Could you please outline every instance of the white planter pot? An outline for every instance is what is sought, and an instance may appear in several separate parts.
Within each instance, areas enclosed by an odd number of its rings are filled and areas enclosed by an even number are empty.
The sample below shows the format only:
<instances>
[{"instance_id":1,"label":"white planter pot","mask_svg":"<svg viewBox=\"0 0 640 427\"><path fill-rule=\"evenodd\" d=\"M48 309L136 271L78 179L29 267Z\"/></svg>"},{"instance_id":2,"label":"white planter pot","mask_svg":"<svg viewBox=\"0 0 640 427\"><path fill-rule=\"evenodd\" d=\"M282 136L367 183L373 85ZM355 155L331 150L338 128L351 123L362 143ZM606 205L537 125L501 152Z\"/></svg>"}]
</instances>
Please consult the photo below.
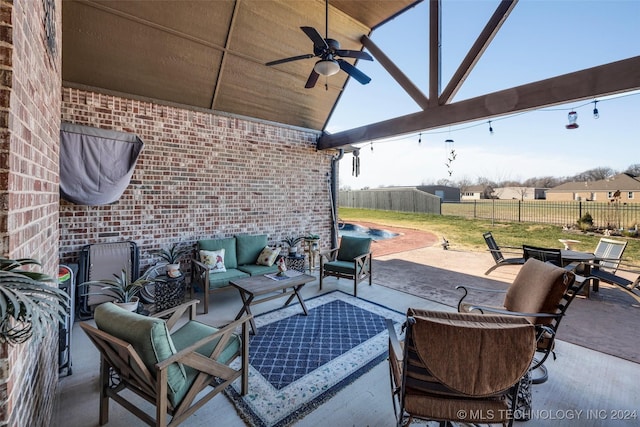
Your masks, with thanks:
<instances>
[{"instance_id":1,"label":"white planter pot","mask_svg":"<svg viewBox=\"0 0 640 427\"><path fill-rule=\"evenodd\" d=\"M166 272L168 276L172 278L176 278L180 276L181 275L180 268L180 264L168 264L166 267Z\"/></svg>"},{"instance_id":2,"label":"white planter pot","mask_svg":"<svg viewBox=\"0 0 640 427\"><path fill-rule=\"evenodd\" d=\"M140 299L136 296L137 297L132 297L130 302L123 303L121 302L116 302L115 304L121 307L126 310L133 312L138 308L139 300Z\"/></svg>"}]
</instances>

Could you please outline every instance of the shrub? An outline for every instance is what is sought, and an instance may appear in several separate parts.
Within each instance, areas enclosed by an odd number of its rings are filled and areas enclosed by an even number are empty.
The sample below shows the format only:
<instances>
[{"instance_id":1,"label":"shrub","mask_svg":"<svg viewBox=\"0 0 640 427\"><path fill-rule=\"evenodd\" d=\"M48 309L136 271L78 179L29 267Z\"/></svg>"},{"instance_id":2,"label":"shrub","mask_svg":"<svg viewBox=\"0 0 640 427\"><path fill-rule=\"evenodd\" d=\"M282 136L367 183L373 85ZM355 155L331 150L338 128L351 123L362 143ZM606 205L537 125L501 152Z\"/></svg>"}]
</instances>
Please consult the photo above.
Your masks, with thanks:
<instances>
[{"instance_id":1,"label":"shrub","mask_svg":"<svg viewBox=\"0 0 640 427\"><path fill-rule=\"evenodd\" d=\"M577 227L584 231L590 230L593 226L593 218L589 212L586 212L577 222Z\"/></svg>"}]
</instances>

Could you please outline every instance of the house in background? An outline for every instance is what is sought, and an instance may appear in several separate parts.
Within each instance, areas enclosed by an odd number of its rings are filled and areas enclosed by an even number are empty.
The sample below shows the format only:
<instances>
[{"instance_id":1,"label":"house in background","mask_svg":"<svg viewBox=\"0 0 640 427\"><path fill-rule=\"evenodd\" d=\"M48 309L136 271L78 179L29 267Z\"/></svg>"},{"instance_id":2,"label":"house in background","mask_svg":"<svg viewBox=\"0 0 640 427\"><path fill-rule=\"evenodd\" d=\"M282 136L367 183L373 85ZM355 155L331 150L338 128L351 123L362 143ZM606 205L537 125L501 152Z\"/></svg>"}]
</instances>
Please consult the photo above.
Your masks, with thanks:
<instances>
[{"instance_id":1,"label":"house in background","mask_svg":"<svg viewBox=\"0 0 640 427\"><path fill-rule=\"evenodd\" d=\"M432 194L439 197L444 202L459 202L461 194L460 188L456 187L447 186L441 185L423 185L415 187L417 190Z\"/></svg>"},{"instance_id":2,"label":"house in background","mask_svg":"<svg viewBox=\"0 0 640 427\"><path fill-rule=\"evenodd\" d=\"M473 185L461 190L461 197L461 201L470 200L491 199L491 195L494 191L492 187L487 185Z\"/></svg>"},{"instance_id":3,"label":"house in background","mask_svg":"<svg viewBox=\"0 0 640 427\"><path fill-rule=\"evenodd\" d=\"M622 173L606 179L596 181L574 182L569 182L547 190L546 195L546 199L550 201L585 201L608 202L616 199L623 203L640 203L640 178L628 174Z\"/></svg>"},{"instance_id":4,"label":"house in background","mask_svg":"<svg viewBox=\"0 0 640 427\"><path fill-rule=\"evenodd\" d=\"M499 199L508 200L516 199L517 200L541 200L545 199L546 188L524 187L500 187L495 189L494 188L493 196Z\"/></svg>"}]
</instances>

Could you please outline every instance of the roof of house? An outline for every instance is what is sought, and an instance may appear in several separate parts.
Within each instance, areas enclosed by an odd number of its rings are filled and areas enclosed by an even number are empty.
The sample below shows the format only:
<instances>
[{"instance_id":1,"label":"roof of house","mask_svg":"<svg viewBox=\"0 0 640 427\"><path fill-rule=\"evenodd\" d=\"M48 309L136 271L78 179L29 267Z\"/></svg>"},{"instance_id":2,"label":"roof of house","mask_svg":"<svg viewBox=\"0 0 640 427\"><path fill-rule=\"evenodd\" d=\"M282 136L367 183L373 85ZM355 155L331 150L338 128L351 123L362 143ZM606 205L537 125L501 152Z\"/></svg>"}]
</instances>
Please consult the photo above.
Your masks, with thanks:
<instances>
[{"instance_id":1,"label":"roof of house","mask_svg":"<svg viewBox=\"0 0 640 427\"><path fill-rule=\"evenodd\" d=\"M547 190L547 193L552 192L578 192L585 191L589 192L600 191L614 191L618 190L623 191L640 191L640 178L627 174L623 173L603 180L593 181L571 182L565 183Z\"/></svg>"}]
</instances>

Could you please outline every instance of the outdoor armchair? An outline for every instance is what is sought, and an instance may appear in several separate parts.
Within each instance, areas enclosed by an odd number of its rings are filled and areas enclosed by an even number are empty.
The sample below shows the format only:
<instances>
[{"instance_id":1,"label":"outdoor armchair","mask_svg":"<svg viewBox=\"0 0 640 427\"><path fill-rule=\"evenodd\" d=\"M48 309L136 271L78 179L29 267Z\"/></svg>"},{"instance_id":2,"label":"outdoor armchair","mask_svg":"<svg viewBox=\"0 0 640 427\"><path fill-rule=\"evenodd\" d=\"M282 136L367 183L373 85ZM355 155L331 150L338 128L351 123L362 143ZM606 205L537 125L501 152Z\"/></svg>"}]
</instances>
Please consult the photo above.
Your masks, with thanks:
<instances>
[{"instance_id":1,"label":"outdoor armchair","mask_svg":"<svg viewBox=\"0 0 640 427\"><path fill-rule=\"evenodd\" d=\"M487 232L482 235L494 260L495 264L487 270L484 274L487 275L497 268L501 266L510 265L521 265L525 263L525 260L523 256L505 258L502 250L503 248L516 250L515 249L521 250L521 247L506 246L500 247L495 240L491 232Z\"/></svg>"},{"instance_id":2,"label":"outdoor armchair","mask_svg":"<svg viewBox=\"0 0 640 427\"><path fill-rule=\"evenodd\" d=\"M561 249L536 247L528 245L522 245L524 260L527 261L530 257L544 262L548 262L560 267L564 267L563 263Z\"/></svg>"},{"instance_id":3,"label":"outdoor armchair","mask_svg":"<svg viewBox=\"0 0 640 427\"><path fill-rule=\"evenodd\" d=\"M487 290L468 286L457 286L456 289L461 289L464 293L458 303L458 312L474 312L516 316L525 318L535 325L538 337L537 350L542 356L539 360L535 360L531 367L532 371L539 370L542 375L533 379L533 383L541 383L547 380L547 371L544 364L549 355L553 353L555 339L559 325L573 299L592 278L581 278L577 281L574 273L564 268L532 258L531 257L524 265L506 291ZM469 303L464 301L470 291L479 292L505 292L505 297L502 306L486 306Z\"/></svg>"},{"instance_id":4,"label":"outdoor armchair","mask_svg":"<svg viewBox=\"0 0 640 427\"><path fill-rule=\"evenodd\" d=\"M345 278L353 280L354 286L354 296L357 296L357 287L358 283L368 278L369 285L372 286L372 275L371 271L372 263L372 255L370 249L372 239L359 237L346 236L342 236L339 247L330 250L326 252L321 253L319 289L322 289L323 281L324 277L331 276L339 278Z\"/></svg>"},{"instance_id":5,"label":"outdoor armchair","mask_svg":"<svg viewBox=\"0 0 640 427\"><path fill-rule=\"evenodd\" d=\"M617 240L605 238L601 238L598 243L594 252L595 259L589 264L589 274L604 282L620 286L622 282L625 289L629 284L624 282L621 277L615 275L621 261L622 256L627 245L627 241ZM598 292L598 281L595 281L593 286L594 292Z\"/></svg>"},{"instance_id":6,"label":"outdoor armchair","mask_svg":"<svg viewBox=\"0 0 640 427\"><path fill-rule=\"evenodd\" d=\"M127 311L111 303L105 303L95 309L94 315L97 328L84 322L80 325L100 352L101 359L100 380L100 401L99 424L104 425L109 421L109 398L115 401L149 425L156 426L176 426L237 379L241 378L242 395L246 394L248 387L248 322L252 316L246 316L220 329L194 321L189 321L174 332L169 332L175 319L168 321ZM131 395L121 395L126 388L156 406L155 418L131 402ZM240 367L235 369L228 365L241 355ZM239 336L235 331L238 327L243 331ZM209 387L213 388L205 394L200 393ZM171 415L170 423L166 415Z\"/></svg>"},{"instance_id":7,"label":"outdoor armchair","mask_svg":"<svg viewBox=\"0 0 640 427\"><path fill-rule=\"evenodd\" d=\"M521 380L526 377L535 353L535 327L525 319L511 316L487 316L479 314L438 312L408 308L406 321L402 328L405 332L405 339L400 343L393 322L387 318L389 337L389 364L393 404L398 426L409 425L414 418L439 421L441 426L448 425L448 421L471 423L497 423L512 425L514 416L518 416L517 398Z\"/></svg>"}]
</instances>

